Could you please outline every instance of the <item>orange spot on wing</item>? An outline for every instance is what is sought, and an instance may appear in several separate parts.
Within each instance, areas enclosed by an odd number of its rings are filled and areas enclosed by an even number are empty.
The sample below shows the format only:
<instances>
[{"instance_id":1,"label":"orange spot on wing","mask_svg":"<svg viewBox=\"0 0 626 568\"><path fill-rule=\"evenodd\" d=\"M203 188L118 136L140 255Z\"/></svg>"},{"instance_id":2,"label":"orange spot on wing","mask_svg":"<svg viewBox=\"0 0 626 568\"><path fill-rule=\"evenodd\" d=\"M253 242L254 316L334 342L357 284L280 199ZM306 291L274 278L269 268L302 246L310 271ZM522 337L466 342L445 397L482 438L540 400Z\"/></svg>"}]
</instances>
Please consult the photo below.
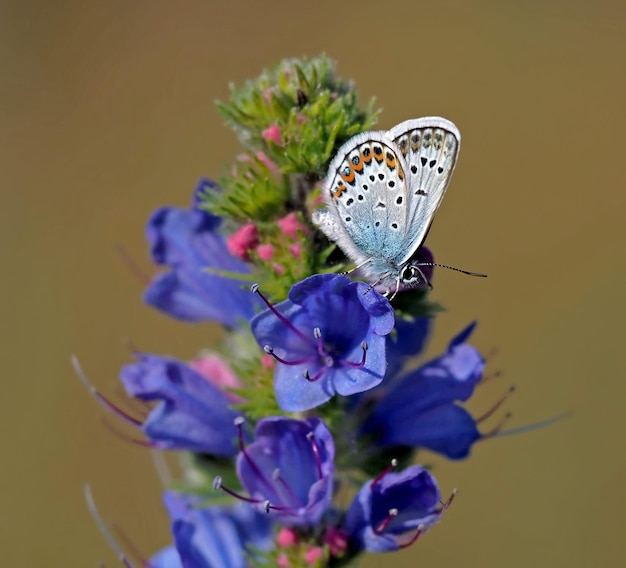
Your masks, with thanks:
<instances>
[{"instance_id":1,"label":"orange spot on wing","mask_svg":"<svg viewBox=\"0 0 626 568\"><path fill-rule=\"evenodd\" d=\"M397 170L398 176L400 180L404 180L405 178L405 174L401 165L398 162L397 166Z\"/></svg>"},{"instance_id":2,"label":"orange spot on wing","mask_svg":"<svg viewBox=\"0 0 626 568\"><path fill-rule=\"evenodd\" d=\"M390 169L394 169L395 168L397 163L396 159L394 155L389 153L390 152L386 152L385 155L385 161L387 165Z\"/></svg>"},{"instance_id":3,"label":"orange spot on wing","mask_svg":"<svg viewBox=\"0 0 626 568\"><path fill-rule=\"evenodd\" d=\"M350 173L346 176L343 172L339 174L341 177L345 182L350 184L354 182L355 178L355 174L354 169L350 168Z\"/></svg>"},{"instance_id":4,"label":"orange spot on wing","mask_svg":"<svg viewBox=\"0 0 626 568\"><path fill-rule=\"evenodd\" d=\"M342 185L338 185L335 190L333 195L335 199L339 198L343 193L345 190L346 192L346 186L341 184Z\"/></svg>"}]
</instances>

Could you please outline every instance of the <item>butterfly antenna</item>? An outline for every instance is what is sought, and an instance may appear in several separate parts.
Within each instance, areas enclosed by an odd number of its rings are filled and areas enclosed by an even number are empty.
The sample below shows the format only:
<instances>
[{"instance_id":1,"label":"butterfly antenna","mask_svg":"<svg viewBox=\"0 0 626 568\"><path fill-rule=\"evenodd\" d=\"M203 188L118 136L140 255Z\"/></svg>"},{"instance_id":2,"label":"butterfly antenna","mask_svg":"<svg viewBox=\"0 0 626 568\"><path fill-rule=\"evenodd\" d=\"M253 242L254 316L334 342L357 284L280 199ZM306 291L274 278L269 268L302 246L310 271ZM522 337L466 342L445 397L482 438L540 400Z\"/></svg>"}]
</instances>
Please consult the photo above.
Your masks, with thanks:
<instances>
[{"instance_id":1,"label":"butterfly antenna","mask_svg":"<svg viewBox=\"0 0 626 568\"><path fill-rule=\"evenodd\" d=\"M107 526L96 507L91 491L90 487L87 483L84 487L84 495L89 510L101 533L107 541L112 550L116 553L118 559L125 568L137 568L129 559L113 537Z\"/></svg>"},{"instance_id":2,"label":"butterfly antenna","mask_svg":"<svg viewBox=\"0 0 626 568\"><path fill-rule=\"evenodd\" d=\"M414 265L416 268L420 266L430 266L442 268L451 270L459 272L468 275L478 277L487 277L487 274L474 272L465 270L455 267L436 263L426 262L420 262Z\"/></svg>"}]
</instances>

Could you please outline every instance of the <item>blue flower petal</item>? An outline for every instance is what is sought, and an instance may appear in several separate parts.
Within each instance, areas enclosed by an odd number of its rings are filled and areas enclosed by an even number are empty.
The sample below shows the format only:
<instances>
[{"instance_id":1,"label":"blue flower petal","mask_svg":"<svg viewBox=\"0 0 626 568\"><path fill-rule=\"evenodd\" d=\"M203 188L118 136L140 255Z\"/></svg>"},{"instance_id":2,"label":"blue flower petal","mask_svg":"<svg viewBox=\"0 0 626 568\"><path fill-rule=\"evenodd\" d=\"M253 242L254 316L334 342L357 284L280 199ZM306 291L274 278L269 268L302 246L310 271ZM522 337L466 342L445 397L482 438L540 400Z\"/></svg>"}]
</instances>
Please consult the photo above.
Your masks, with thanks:
<instances>
[{"instance_id":1,"label":"blue flower petal","mask_svg":"<svg viewBox=\"0 0 626 568\"><path fill-rule=\"evenodd\" d=\"M236 430L233 422L237 414L228 407L232 403L223 392L185 364L172 359L145 354L138 362L127 365L121 370L121 379L127 391L130 395L145 401L161 401L152 410L142 426L144 432L152 442L161 447L172 449L183 449L223 456L234 456L237 451L234 441L236 437Z\"/></svg>"},{"instance_id":2,"label":"blue flower petal","mask_svg":"<svg viewBox=\"0 0 626 568\"><path fill-rule=\"evenodd\" d=\"M434 477L420 466L412 466L401 472L387 474L375 482L371 480L364 484L354 499L346 515L342 528L347 531L353 546L358 549L374 552L384 552L398 550L405 539L404 534L416 530L421 525L428 527L434 525L440 517L440 494ZM391 509L397 510L397 515L381 529L382 524L388 517Z\"/></svg>"},{"instance_id":3,"label":"blue flower petal","mask_svg":"<svg viewBox=\"0 0 626 568\"><path fill-rule=\"evenodd\" d=\"M172 531L179 556L185 568L243 568L247 567L246 548L250 545L266 550L271 532L271 525L268 519L256 514L252 516L248 514L242 515L234 510L230 510L219 507L199 508L200 500L168 491L163 498L172 522ZM163 565L163 568L175 568L175 565Z\"/></svg>"},{"instance_id":4,"label":"blue flower petal","mask_svg":"<svg viewBox=\"0 0 626 568\"><path fill-rule=\"evenodd\" d=\"M203 210L193 208L189 210L173 207L159 208L151 217L146 228L146 235L151 248L152 259L158 264L171 267L171 271L157 276L144 293L144 302L175 318L191 322L216 321L231 328L252 317L256 304L255 298L249 291L242 288L241 282L208 272L209 268L221 271L246 274L249 270L246 264L229 253L225 240L217 232L222 219Z\"/></svg>"},{"instance_id":5,"label":"blue flower petal","mask_svg":"<svg viewBox=\"0 0 626 568\"><path fill-rule=\"evenodd\" d=\"M385 337L394 327L394 314L388 300L361 282L351 282L346 276L326 274L312 276L294 285L290 291L287 300L276 305L273 310L266 310L251 320L252 333L261 347L270 346L276 356L284 361L277 363L274 378L275 397L282 409L290 412L305 411L324 403L337 393L346 396L366 391L380 384L386 371ZM363 345L367 345L367 353L363 362ZM321 338L316 338L314 330L319 330ZM275 312L282 314L280 319Z\"/></svg>"},{"instance_id":6,"label":"blue flower petal","mask_svg":"<svg viewBox=\"0 0 626 568\"><path fill-rule=\"evenodd\" d=\"M175 546L172 545L163 549L151 557L148 563L149 568L184 568L179 554Z\"/></svg>"},{"instance_id":7,"label":"blue flower petal","mask_svg":"<svg viewBox=\"0 0 626 568\"><path fill-rule=\"evenodd\" d=\"M445 354L394 381L388 391L377 400L361 429L361 433L371 435L378 446L424 447L453 459L457 459L467 456L473 444L482 437L472 416L456 403L470 398L484 371L484 359L475 348L458 340L469 337L473 324L452 340Z\"/></svg>"},{"instance_id":8,"label":"blue flower petal","mask_svg":"<svg viewBox=\"0 0 626 568\"><path fill-rule=\"evenodd\" d=\"M254 441L237 458L237 471L241 482L252 498L262 503L267 500L273 507L268 514L286 526L312 526L317 523L328 508L332 495L335 449L331 434L319 418L310 418L304 421L278 417L270 417L262 420L257 424ZM312 441L307 437L311 432L314 437Z\"/></svg>"}]
</instances>

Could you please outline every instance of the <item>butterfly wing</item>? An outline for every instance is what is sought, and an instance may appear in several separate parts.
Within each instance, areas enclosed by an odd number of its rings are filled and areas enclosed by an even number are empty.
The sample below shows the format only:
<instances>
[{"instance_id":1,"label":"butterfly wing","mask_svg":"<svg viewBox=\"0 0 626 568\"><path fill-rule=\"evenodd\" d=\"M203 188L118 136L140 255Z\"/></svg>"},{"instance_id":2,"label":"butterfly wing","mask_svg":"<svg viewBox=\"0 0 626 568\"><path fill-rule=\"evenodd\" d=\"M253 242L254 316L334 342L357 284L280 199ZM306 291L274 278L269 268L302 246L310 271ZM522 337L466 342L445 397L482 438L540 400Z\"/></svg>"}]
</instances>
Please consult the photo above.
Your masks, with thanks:
<instances>
[{"instance_id":1,"label":"butterfly wing","mask_svg":"<svg viewBox=\"0 0 626 568\"><path fill-rule=\"evenodd\" d=\"M407 204L406 163L399 155L393 143L384 132L366 132L353 137L340 147L329 167L324 193L327 210L318 216L316 221L324 232L339 245L350 258L358 264L370 259L377 260L388 259L392 261L401 255L409 217Z\"/></svg>"},{"instance_id":2,"label":"butterfly wing","mask_svg":"<svg viewBox=\"0 0 626 568\"><path fill-rule=\"evenodd\" d=\"M404 251L400 263L407 263L422 243L426 236L433 218L445 194L457 161L461 138L458 128L449 120L439 117L426 117L404 121L393 128L386 134L394 143L407 165L407 225L406 239L403 243Z\"/></svg>"}]
</instances>

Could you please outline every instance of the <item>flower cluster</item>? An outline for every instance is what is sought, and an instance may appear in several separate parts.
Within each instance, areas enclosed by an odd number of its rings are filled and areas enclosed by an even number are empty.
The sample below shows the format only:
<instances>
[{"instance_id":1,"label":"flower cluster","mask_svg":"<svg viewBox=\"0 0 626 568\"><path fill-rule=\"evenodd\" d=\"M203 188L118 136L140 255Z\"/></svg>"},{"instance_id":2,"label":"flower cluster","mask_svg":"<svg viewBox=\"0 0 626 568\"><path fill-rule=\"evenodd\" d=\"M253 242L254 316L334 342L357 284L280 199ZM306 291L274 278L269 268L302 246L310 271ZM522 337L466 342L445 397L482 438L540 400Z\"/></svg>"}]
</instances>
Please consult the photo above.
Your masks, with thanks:
<instances>
[{"instance_id":1,"label":"flower cluster","mask_svg":"<svg viewBox=\"0 0 626 568\"><path fill-rule=\"evenodd\" d=\"M140 352L120 373L127 395L148 405L147 415L136 419L95 392L100 401L145 435L144 444L154 449L180 451L189 474L163 497L172 525L173 544L154 555L147 564L154 568L194 567L235 568L250 566L343 566L365 552L389 552L409 546L439 522L455 495L443 496L432 473L413 459L420 448L454 459L466 457L475 443L493 434L479 430L479 423L490 416L499 403L484 416L476 419L463 407L483 378L485 360L469 342L474 323L459 333L440 356L415 368L409 362L423 352L437 306L428 303L426 287L401 292L391 302L370 285L340 273L347 266L339 250L316 230L309 219L319 200L319 185L334 150L349 137L372 126L376 113L358 108L353 86L334 77L333 64L323 57L309 61L287 61L237 90L219 108L245 149L219 184L201 179L189 208L163 207L148 220L147 235L153 261L162 268L144 292L145 303L183 322L220 324L224 331L222 344L185 361ZM432 254L423 247L418 253L432 264Z\"/></svg>"}]
</instances>

